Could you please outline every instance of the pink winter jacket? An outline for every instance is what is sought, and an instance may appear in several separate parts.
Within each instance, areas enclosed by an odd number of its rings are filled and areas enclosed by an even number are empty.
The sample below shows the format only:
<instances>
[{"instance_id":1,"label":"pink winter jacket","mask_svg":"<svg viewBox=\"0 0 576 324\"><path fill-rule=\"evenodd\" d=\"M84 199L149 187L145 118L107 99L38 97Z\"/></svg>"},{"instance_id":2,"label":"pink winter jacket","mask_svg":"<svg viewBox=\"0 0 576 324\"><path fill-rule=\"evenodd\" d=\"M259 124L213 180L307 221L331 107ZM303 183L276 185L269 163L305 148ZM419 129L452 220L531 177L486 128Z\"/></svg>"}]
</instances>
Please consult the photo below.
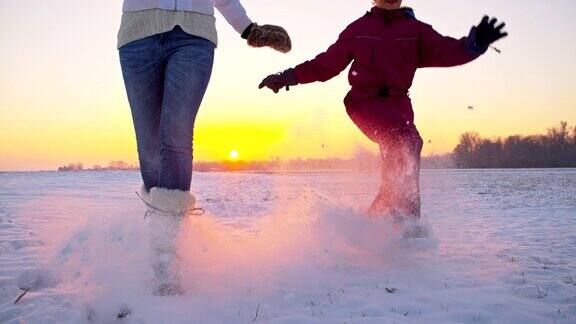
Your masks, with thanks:
<instances>
[{"instance_id":1,"label":"pink winter jacket","mask_svg":"<svg viewBox=\"0 0 576 324\"><path fill-rule=\"evenodd\" d=\"M474 27L470 36L459 40L441 35L429 25L417 20L414 16L412 9L404 8L394 11L388 11L375 7L371 11L348 26L340 35L339 39L323 53L311 60L296 66L294 70L297 82L303 84L319 81L327 81L340 73L353 61L348 77L352 89L344 100L349 113L361 108L366 102L378 111L372 113L379 114L380 122L394 126L413 123L413 112L407 93L412 84L417 68L430 67L449 67L467 63L477 58L483 52L475 49L473 38ZM388 98L383 98L378 89L384 86L390 88Z\"/></svg>"}]
</instances>

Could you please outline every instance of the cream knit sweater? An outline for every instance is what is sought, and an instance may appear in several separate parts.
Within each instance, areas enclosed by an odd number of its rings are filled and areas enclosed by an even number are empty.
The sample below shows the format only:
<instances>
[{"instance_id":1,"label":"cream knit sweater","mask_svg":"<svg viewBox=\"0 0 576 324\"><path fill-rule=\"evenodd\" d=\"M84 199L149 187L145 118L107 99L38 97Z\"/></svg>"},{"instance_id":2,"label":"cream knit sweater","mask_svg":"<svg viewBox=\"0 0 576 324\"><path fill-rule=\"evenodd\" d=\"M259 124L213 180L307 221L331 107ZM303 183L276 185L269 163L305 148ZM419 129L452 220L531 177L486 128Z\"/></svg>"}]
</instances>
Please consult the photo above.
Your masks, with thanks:
<instances>
[{"instance_id":1,"label":"cream knit sweater","mask_svg":"<svg viewBox=\"0 0 576 324\"><path fill-rule=\"evenodd\" d=\"M214 6L218 9L229 23L241 35L245 29L252 24L239 0L124 0L122 20L118 36L117 48L136 40L172 30L177 24L187 33L207 39L217 45L218 39L215 25Z\"/></svg>"}]
</instances>

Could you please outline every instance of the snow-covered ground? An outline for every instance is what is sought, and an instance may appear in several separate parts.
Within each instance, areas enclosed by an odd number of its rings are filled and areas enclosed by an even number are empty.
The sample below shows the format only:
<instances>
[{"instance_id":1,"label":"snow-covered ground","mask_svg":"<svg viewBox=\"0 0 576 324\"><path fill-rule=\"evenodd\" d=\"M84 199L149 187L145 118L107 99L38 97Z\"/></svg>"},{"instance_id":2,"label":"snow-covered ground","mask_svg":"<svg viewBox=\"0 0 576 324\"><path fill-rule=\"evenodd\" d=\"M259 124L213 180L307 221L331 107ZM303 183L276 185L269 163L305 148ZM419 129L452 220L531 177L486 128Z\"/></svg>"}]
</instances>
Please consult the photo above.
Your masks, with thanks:
<instances>
[{"instance_id":1,"label":"snow-covered ground","mask_svg":"<svg viewBox=\"0 0 576 324\"><path fill-rule=\"evenodd\" d=\"M576 323L576 170L516 170L512 171L425 171L422 178L423 212L433 233L429 239L401 240L386 220L367 220L361 212L377 189L378 174L194 174L194 191L208 214L191 218L179 242L187 294L179 298L153 297L148 284L150 279L148 221L144 218L145 208L134 193L139 187L139 175L134 172L34 173L0 173L0 323L87 323L88 314L96 322L111 323L120 309L128 306L133 312L122 321L128 323L412 323ZM24 288L31 290L16 303Z\"/></svg>"}]
</instances>

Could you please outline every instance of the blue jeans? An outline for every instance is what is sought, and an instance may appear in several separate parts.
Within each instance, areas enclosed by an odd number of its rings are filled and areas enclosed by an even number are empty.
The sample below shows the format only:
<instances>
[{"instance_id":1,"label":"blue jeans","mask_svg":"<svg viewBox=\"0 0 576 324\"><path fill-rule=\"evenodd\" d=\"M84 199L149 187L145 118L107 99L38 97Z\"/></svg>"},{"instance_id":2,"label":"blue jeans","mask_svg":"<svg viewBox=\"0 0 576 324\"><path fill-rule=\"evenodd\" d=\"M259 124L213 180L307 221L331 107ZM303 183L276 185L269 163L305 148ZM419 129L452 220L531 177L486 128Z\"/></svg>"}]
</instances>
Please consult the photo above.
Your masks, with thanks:
<instances>
[{"instance_id":1,"label":"blue jeans","mask_svg":"<svg viewBox=\"0 0 576 324\"><path fill-rule=\"evenodd\" d=\"M193 130L196 117L211 76L215 46L208 40L187 34L178 26L171 31L134 41L120 48L119 52L122 71L135 129L141 173L145 187L149 190L154 187L190 191L192 172Z\"/></svg>"}]
</instances>

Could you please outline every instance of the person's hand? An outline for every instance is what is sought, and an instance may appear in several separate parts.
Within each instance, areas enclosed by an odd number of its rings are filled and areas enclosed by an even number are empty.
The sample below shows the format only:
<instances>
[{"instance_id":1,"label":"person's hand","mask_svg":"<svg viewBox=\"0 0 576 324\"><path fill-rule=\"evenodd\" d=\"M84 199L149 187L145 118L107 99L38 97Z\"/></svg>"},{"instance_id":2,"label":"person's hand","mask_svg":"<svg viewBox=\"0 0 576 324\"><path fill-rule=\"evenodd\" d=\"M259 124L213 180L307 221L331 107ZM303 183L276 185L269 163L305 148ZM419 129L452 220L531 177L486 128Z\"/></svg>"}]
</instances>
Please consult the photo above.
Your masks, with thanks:
<instances>
[{"instance_id":1,"label":"person's hand","mask_svg":"<svg viewBox=\"0 0 576 324\"><path fill-rule=\"evenodd\" d=\"M288 53L291 49L292 45L290 37L285 29L279 26L267 25L259 26L258 24L254 23L246 29L247 34L246 38L249 45L253 47L270 47L283 53Z\"/></svg>"},{"instance_id":2,"label":"person's hand","mask_svg":"<svg viewBox=\"0 0 576 324\"><path fill-rule=\"evenodd\" d=\"M266 87L270 89L275 93L278 93L280 89L286 87L286 90L289 91L289 87L297 85L298 83L293 69L289 69L277 74L270 75L263 80L259 86L259 89Z\"/></svg>"},{"instance_id":3,"label":"person's hand","mask_svg":"<svg viewBox=\"0 0 576 324\"><path fill-rule=\"evenodd\" d=\"M475 27L475 45L480 49L484 51L488 49L491 44L509 35L507 34L509 33L502 31L506 25L502 22L497 25L498 21L495 17L491 19L485 15L479 25Z\"/></svg>"}]
</instances>

